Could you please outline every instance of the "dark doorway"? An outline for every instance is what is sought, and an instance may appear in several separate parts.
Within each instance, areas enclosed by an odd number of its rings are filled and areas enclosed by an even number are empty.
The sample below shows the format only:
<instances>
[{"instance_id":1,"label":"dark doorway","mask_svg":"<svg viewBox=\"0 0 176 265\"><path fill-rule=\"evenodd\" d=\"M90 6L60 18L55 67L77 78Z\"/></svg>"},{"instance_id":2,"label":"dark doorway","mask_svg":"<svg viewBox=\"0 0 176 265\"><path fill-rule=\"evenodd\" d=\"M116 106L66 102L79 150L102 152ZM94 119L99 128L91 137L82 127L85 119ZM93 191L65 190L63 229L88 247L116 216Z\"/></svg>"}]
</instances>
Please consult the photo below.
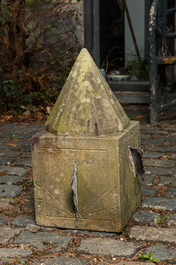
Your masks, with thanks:
<instances>
[{"instance_id":1,"label":"dark doorway","mask_svg":"<svg viewBox=\"0 0 176 265\"><path fill-rule=\"evenodd\" d=\"M108 71L114 70L124 66L124 12L122 4L121 5L122 1L116 0L110 0L108 1L100 0L100 66Z\"/></svg>"}]
</instances>

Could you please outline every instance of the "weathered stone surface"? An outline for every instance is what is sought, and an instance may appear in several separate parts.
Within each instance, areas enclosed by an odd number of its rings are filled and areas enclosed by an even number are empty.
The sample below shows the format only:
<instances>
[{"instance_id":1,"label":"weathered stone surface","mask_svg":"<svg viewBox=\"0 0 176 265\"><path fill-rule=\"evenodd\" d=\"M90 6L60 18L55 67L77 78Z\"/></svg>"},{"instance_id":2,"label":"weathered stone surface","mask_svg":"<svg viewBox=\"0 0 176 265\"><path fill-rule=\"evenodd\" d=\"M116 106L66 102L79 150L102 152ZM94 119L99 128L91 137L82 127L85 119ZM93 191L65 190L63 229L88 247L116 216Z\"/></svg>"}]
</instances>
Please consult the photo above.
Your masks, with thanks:
<instances>
[{"instance_id":1,"label":"weathered stone surface","mask_svg":"<svg viewBox=\"0 0 176 265\"><path fill-rule=\"evenodd\" d=\"M43 249L45 248L45 244L44 243L46 242L52 245L58 245L59 249L60 247L60 251L63 249L65 249L72 238L73 237L60 235L56 233L41 232L33 233L26 231L20 236L18 238L14 240L14 244L29 244L29 245L38 249Z\"/></svg>"},{"instance_id":2,"label":"weathered stone surface","mask_svg":"<svg viewBox=\"0 0 176 265\"><path fill-rule=\"evenodd\" d=\"M31 145L30 141L17 141L13 144L19 145L20 146L16 149L19 151L24 152L30 152L31 150Z\"/></svg>"},{"instance_id":3,"label":"weathered stone surface","mask_svg":"<svg viewBox=\"0 0 176 265\"><path fill-rule=\"evenodd\" d=\"M7 223L8 221L9 220L5 219L1 216L0 217L0 225L3 225Z\"/></svg>"},{"instance_id":4,"label":"weathered stone surface","mask_svg":"<svg viewBox=\"0 0 176 265\"><path fill-rule=\"evenodd\" d=\"M34 206L35 208L34 201L34 196L33 195L29 197L32 198L30 199L29 199L25 202L24 207L24 209L28 211L29 212L33 213L34 211ZM29 196L29 194L27 195Z\"/></svg>"},{"instance_id":5,"label":"weathered stone surface","mask_svg":"<svg viewBox=\"0 0 176 265\"><path fill-rule=\"evenodd\" d=\"M12 128L16 128L20 127L20 125L12 123L6 123L0 126L1 129Z\"/></svg>"},{"instance_id":6,"label":"weathered stone surface","mask_svg":"<svg viewBox=\"0 0 176 265\"><path fill-rule=\"evenodd\" d=\"M6 151L1 151L0 156L1 160L3 157L9 158L7 157L14 157L15 158L20 155L20 152L19 151L9 150L4 150Z\"/></svg>"},{"instance_id":7,"label":"weathered stone surface","mask_svg":"<svg viewBox=\"0 0 176 265\"><path fill-rule=\"evenodd\" d=\"M160 130L156 130L156 128L151 126L148 124L146 125L142 125L141 128L142 133L148 133L153 134L164 133L164 132ZM165 133L167 133L166 131Z\"/></svg>"},{"instance_id":8,"label":"weathered stone surface","mask_svg":"<svg viewBox=\"0 0 176 265\"><path fill-rule=\"evenodd\" d=\"M171 146L170 148L170 146L168 147L154 146L150 146L152 147L147 147L146 150L147 151L162 152L167 153L176 152L176 147Z\"/></svg>"},{"instance_id":9,"label":"weathered stone surface","mask_svg":"<svg viewBox=\"0 0 176 265\"><path fill-rule=\"evenodd\" d=\"M158 190L154 188L145 186L142 185L141 188L141 194L144 196L156 196L156 195L158 192Z\"/></svg>"},{"instance_id":10,"label":"weathered stone surface","mask_svg":"<svg viewBox=\"0 0 176 265\"><path fill-rule=\"evenodd\" d=\"M159 209L171 211L176 211L176 200L167 199L163 198L146 198L142 204L142 207L151 208L155 207L155 209Z\"/></svg>"},{"instance_id":11,"label":"weathered stone surface","mask_svg":"<svg viewBox=\"0 0 176 265\"><path fill-rule=\"evenodd\" d=\"M153 185L154 177L152 176L150 176L144 173L142 176L143 176L144 180L143 182L142 180L142 184L146 185L151 186Z\"/></svg>"},{"instance_id":12,"label":"weathered stone surface","mask_svg":"<svg viewBox=\"0 0 176 265\"><path fill-rule=\"evenodd\" d=\"M170 141L169 140L167 136L163 136L159 135L155 138L152 138L148 140L145 141L145 144L148 145L163 145L166 141Z\"/></svg>"},{"instance_id":13,"label":"weathered stone surface","mask_svg":"<svg viewBox=\"0 0 176 265\"><path fill-rule=\"evenodd\" d=\"M158 186L162 185L167 186L167 190L164 195L167 198L175 200L176 196L174 187L176 187L176 178L170 171L170 169L166 169L160 168L154 169L153 170L150 175L145 174L146 183L141 182L145 185L152 185L154 176L159 176L159 181ZM176 263L176 261L168 258L169 257L176 253L176 247L175 243L168 244L167 242L159 243L154 239L154 242L152 242L152 248L147 249L147 254L151 249L152 255L160 260L158 264L165 260L168 264ZM45 251L41 252L43 257L43 259L40 257L36 258L35 265L47 262L49 264L53 265L54 263L59 264L74 264L79 264L79 262L84 263L80 260L86 257L80 256L76 259L72 256L77 255L75 252L71 254L73 259L67 259L66 255L68 254L67 250L63 255L65 256L62 260L59 256L60 254L59 247L57 251L57 244L55 249L56 253L51 253L51 249L48 257L44 257ZM11 252L18 250L30 249L27 243L19 245L14 245L14 248L9 250L9 246L11 247L13 246L8 244L11 243L10 240L6 243L5 248L3 247L2 252L5 257L0 259L0 264L14 264L14 262L22 264L27 264L32 262L28 260L28 256L25 257L25 254L21 256L17 256L17 253L14 255L18 257L15 260L14 257L10 258L8 256L10 256ZM73 236L75 239L75 241L80 240L79 233L83 239L84 231L87 238L92 236L95 237L111 237L116 238L114 233L109 233L93 231L73 230L69 230L67 229L60 232L66 235ZM146 262L134 261L124 261L120 262L119 260L124 258L108 257L104 257L103 254L100 258L102 257L104 261L100 265L110 265L114 264L123 265L138 265L151 264ZM0 198L0 208L9 208L15 209L16 205L15 201L11 199L7 198ZM173 215L167 212L166 211L162 217L168 215L168 217L165 222L169 228L166 229L176 228L175 211ZM23 210L26 209L25 205L30 202L33 203L33 195L28 192L23 195L25 196L24 201ZM148 196L153 196L154 188L142 186L143 195ZM135 258L138 258L141 253L145 251L144 247L147 243L148 240L141 241L140 239L139 243L142 249L135 255ZM29 225L27 229L25 226L25 230L31 231L34 235L39 228L42 232L44 228L39 226L35 227ZM14 155L14 158L19 160L22 157L30 158L30 152L23 155L19 152L18 157ZM97 256L89 255L90 263L96 263ZM176 153L171 154L166 158L173 160L176 158ZM60 230L56 229L46 228L49 233L60 231ZM8 219L6 214L9 211L4 211L2 216L4 219ZM150 131L151 134L160 134L155 128L153 131L154 132ZM0 172L2 173L5 168L11 168L7 167L0 166ZM140 216L135 218L137 223L139 221L143 218ZM59 258L56 262L51 257L51 255ZM16 140L9 139L9 144L16 142ZM9 126L15 126L12 124L6 124L2 127ZM167 135L169 131L168 125L165 132ZM31 207L27 209L29 215L29 211L32 213ZM175 124L173 126L174 134L176 131ZM147 213L155 206L153 202L153 207L148 209ZM163 224L160 222L158 225L160 228ZM168 153L161 152L162 155L166 155ZM6 157L10 156L11 149ZM163 236L168 234L163 231ZM8 139L5 138L1 138L5 141ZM28 125L32 129L33 125ZM46 245L46 249L51 247ZM5 174L9 175L8 170ZM142 138L143 143L146 141ZM147 124L141 126L146 126L147 130ZM163 177L166 173L167 177ZM152 225L152 223L148 223L148 225ZM7 257L5 253L7 249ZM135 222L134 226L138 224ZM69 250L73 251L70 247ZM130 110L131 106L128 106ZM132 109L136 107L132 106ZM138 235L138 229L136 233ZM0 233L0 239L2 238ZM162 246L160 250L159 246ZM130 240L127 239L127 241L132 241ZM149 152L152 154L154 152ZM14 175L15 178L18 177ZM2 228L0 226L0 231ZM123 239L121 237L120 241ZM13 153L16 155L16 152ZM172 238L172 235L169 237ZM14 236L13 239L17 236ZM171 234L175 234L175 232ZM1 125L0 128L1 131ZM144 155L145 158L145 152ZM119 235L116 236L119 237Z\"/></svg>"},{"instance_id":14,"label":"weathered stone surface","mask_svg":"<svg viewBox=\"0 0 176 265\"><path fill-rule=\"evenodd\" d=\"M27 130L25 126L19 125L21 126L16 125L13 129L10 127L14 127L12 126L6 127L6 128L2 130L2 132L4 135L10 133L11 133L11 134L14 139L13 135L15 135L20 132L23 133L25 133Z\"/></svg>"},{"instance_id":15,"label":"weathered stone surface","mask_svg":"<svg viewBox=\"0 0 176 265\"><path fill-rule=\"evenodd\" d=\"M3 171L7 170L6 173L6 174L11 175L16 175L21 177L25 175L29 170L24 168L19 167L15 167L1 166L0 169L0 173L4 172Z\"/></svg>"},{"instance_id":16,"label":"weathered stone surface","mask_svg":"<svg viewBox=\"0 0 176 265\"><path fill-rule=\"evenodd\" d=\"M20 139L24 139L28 140L35 134L41 130L31 130L33 131L28 131L27 133L22 136L25 136ZM43 127L44 127L44 126L43 125Z\"/></svg>"},{"instance_id":17,"label":"weathered stone surface","mask_svg":"<svg viewBox=\"0 0 176 265\"><path fill-rule=\"evenodd\" d=\"M111 264L119 265L152 265L155 263L149 262L148 261L147 264L145 263L147 262L142 262L140 261L141 262L135 261L122 261L115 263L113 262L112 264L112 261L104 261L98 265L113 265Z\"/></svg>"},{"instance_id":18,"label":"weathered stone surface","mask_svg":"<svg viewBox=\"0 0 176 265\"><path fill-rule=\"evenodd\" d=\"M31 152L28 152L23 154L22 153L21 158L31 158Z\"/></svg>"},{"instance_id":19,"label":"weathered stone surface","mask_svg":"<svg viewBox=\"0 0 176 265\"><path fill-rule=\"evenodd\" d=\"M6 151L1 151L0 154L0 164L4 165L6 164L10 164L16 161L16 158L19 154L20 153L12 150L4 150Z\"/></svg>"},{"instance_id":20,"label":"weathered stone surface","mask_svg":"<svg viewBox=\"0 0 176 265\"><path fill-rule=\"evenodd\" d=\"M17 196L23 189L21 186L13 185L9 185L3 184L5 185L0 185L0 196L5 197L9 197L13 198Z\"/></svg>"},{"instance_id":21,"label":"weathered stone surface","mask_svg":"<svg viewBox=\"0 0 176 265\"><path fill-rule=\"evenodd\" d=\"M14 200L7 198L0 198L0 207L1 209L5 209L10 207L10 203Z\"/></svg>"},{"instance_id":22,"label":"weathered stone surface","mask_svg":"<svg viewBox=\"0 0 176 265\"><path fill-rule=\"evenodd\" d=\"M172 168L153 168L155 167L151 168L153 167L149 168L148 167L146 168L145 169L145 173L148 175L164 176L176 176L176 169Z\"/></svg>"},{"instance_id":23,"label":"weathered stone surface","mask_svg":"<svg viewBox=\"0 0 176 265\"><path fill-rule=\"evenodd\" d=\"M4 145L0 144L0 149L3 150L12 150L14 148L12 146L8 144Z\"/></svg>"},{"instance_id":24,"label":"weathered stone surface","mask_svg":"<svg viewBox=\"0 0 176 265\"><path fill-rule=\"evenodd\" d=\"M29 178L22 176L24 177L21 177L13 175L14 176L6 175L0 175L0 184L8 184L8 185L20 183L24 182L26 179L26 181L30 179Z\"/></svg>"},{"instance_id":25,"label":"weathered stone surface","mask_svg":"<svg viewBox=\"0 0 176 265\"><path fill-rule=\"evenodd\" d=\"M144 152L143 156L145 157L143 158L160 158L165 154L158 152Z\"/></svg>"},{"instance_id":26,"label":"weathered stone surface","mask_svg":"<svg viewBox=\"0 0 176 265\"><path fill-rule=\"evenodd\" d=\"M158 222L156 221L159 216L160 218L160 214L144 211L138 211L133 215L132 220L134 220L136 222L144 223L149 225L152 226L156 225Z\"/></svg>"},{"instance_id":27,"label":"weathered stone surface","mask_svg":"<svg viewBox=\"0 0 176 265\"><path fill-rule=\"evenodd\" d=\"M0 166L0 173L4 172L2 171L6 171L11 167L6 166Z\"/></svg>"},{"instance_id":28,"label":"weathered stone surface","mask_svg":"<svg viewBox=\"0 0 176 265\"><path fill-rule=\"evenodd\" d=\"M34 261L32 264L33 265L43 264L48 265L64 265L62 264L67 265L87 265L91 264L90 261L86 260L80 260L76 258L73 258L62 256L55 258L48 258L48 259L46 258L39 260Z\"/></svg>"},{"instance_id":29,"label":"weathered stone surface","mask_svg":"<svg viewBox=\"0 0 176 265\"><path fill-rule=\"evenodd\" d=\"M21 166L32 167L32 160L30 159L22 159L16 163L17 166Z\"/></svg>"},{"instance_id":30,"label":"weathered stone surface","mask_svg":"<svg viewBox=\"0 0 176 265\"><path fill-rule=\"evenodd\" d=\"M95 231L78 230L77 230L66 229L65 228L64 233L72 233L74 235L80 235L78 234L90 236L103 237L112 237L116 235L116 233L105 232Z\"/></svg>"},{"instance_id":31,"label":"weathered stone surface","mask_svg":"<svg viewBox=\"0 0 176 265\"><path fill-rule=\"evenodd\" d=\"M24 134L20 134L22 133L16 135L17 139L23 139L27 140L31 138L37 131L33 132L32 130L32 132L28 132Z\"/></svg>"},{"instance_id":32,"label":"weathered stone surface","mask_svg":"<svg viewBox=\"0 0 176 265\"><path fill-rule=\"evenodd\" d=\"M79 253L95 255L111 256L128 257L133 256L140 248L139 244L134 243L130 242L124 242L112 239L92 238L88 239L83 239L80 244L80 245L76 250L77 253Z\"/></svg>"},{"instance_id":33,"label":"weathered stone surface","mask_svg":"<svg viewBox=\"0 0 176 265\"><path fill-rule=\"evenodd\" d=\"M137 208L141 202L140 189L140 181L139 176L135 177L131 170L128 155L128 146L139 146L138 129L138 125L131 123L127 129L117 135L106 137L68 137L56 136L48 132L37 135L33 138L33 145L32 154L34 183L36 218L36 224L44 226L55 226L65 228L93 230L113 232L121 231ZM73 161L76 162L78 173L78 182L77 186L79 194L79 201L78 206L80 215L79 216L80 222L75 222L75 213L73 205L72 192L70 185L73 174ZM124 194L120 200L119 196L120 194ZM120 180L120 185L116 185Z\"/></svg>"},{"instance_id":34,"label":"weathered stone surface","mask_svg":"<svg viewBox=\"0 0 176 265\"><path fill-rule=\"evenodd\" d=\"M12 258L8 257L10 258L6 257L5 258L1 258L0 260L1 264L6 265L6 264L10 265L8 264L13 264L15 259L16 261L18 259L18 262L20 262L20 264L26 264L26 258L17 258L11 257Z\"/></svg>"},{"instance_id":35,"label":"weathered stone surface","mask_svg":"<svg viewBox=\"0 0 176 265\"><path fill-rule=\"evenodd\" d=\"M35 130L42 131L40 130L44 130L44 125L42 124L32 124L24 126L28 129L33 130L36 134Z\"/></svg>"},{"instance_id":36,"label":"weathered stone surface","mask_svg":"<svg viewBox=\"0 0 176 265\"><path fill-rule=\"evenodd\" d=\"M126 111L129 118L131 119L135 119L137 115L138 117L140 115L144 116L148 116L148 117L145 117L144 120L146 121L147 118L149 121L149 117L147 114L148 112L147 107L146 109L142 108L138 105L139 106L134 106L130 105L132 106L128 108L128 106L123 106L124 110Z\"/></svg>"},{"instance_id":37,"label":"weathered stone surface","mask_svg":"<svg viewBox=\"0 0 176 265\"><path fill-rule=\"evenodd\" d=\"M146 108L144 108L142 109L140 105L135 105L131 104L129 105L125 105L124 108L127 112L137 112L135 111L139 112L137 111L142 110L142 112L145 112L146 110ZM145 127L146 128L147 127L151 128L149 125L148 127L148 123ZM155 131L155 127L152 127L154 129Z\"/></svg>"},{"instance_id":38,"label":"weathered stone surface","mask_svg":"<svg viewBox=\"0 0 176 265\"><path fill-rule=\"evenodd\" d=\"M4 244L9 243L7 242L15 236L18 235L21 231L21 229L13 229L9 227L1 227L0 232L0 244Z\"/></svg>"},{"instance_id":39,"label":"weathered stone surface","mask_svg":"<svg viewBox=\"0 0 176 265\"><path fill-rule=\"evenodd\" d=\"M112 232L118 232L122 230L140 203L140 183L139 176L135 177L130 166L129 155L129 146L136 148L140 147L139 123L134 121L130 121L128 117L95 64L86 48L82 49L64 86L49 116L45 125L46 132L41 132L32 138L32 156L34 180L36 219L37 225L54 226L65 228L73 228L105 231ZM74 175L76 179L76 188L78 201L76 207L73 204L73 193L70 187L73 175L73 163L77 166ZM79 221L77 215L75 220L75 207L79 214Z\"/></svg>"},{"instance_id":40,"label":"weathered stone surface","mask_svg":"<svg viewBox=\"0 0 176 265\"><path fill-rule=\"evenodd\" d=\"M176 187L176 177L161 177L158 183L158 186L169 186Z\"/></svg>"},{"instance_id":41,"label":"weathered stone surface","mask_svg":"<svg viewBox=\"0 0 176 265\"><path fill-rule=\"evenodd\" d=\"M170 154L170 156L169 154L167 158L170 159L176 159L176 154Z\"/></svg>"},{"instance_id":42,"label":"weathered stone surface","mask_svg":"<svg viewBox=\"0 0 176 265\"><path fill-rule=\"evenodd\" d=\"M28 231L34 233L41 231L42 231L42 227L36 225L30 224L29 224L24 228Z\"/></svg>"},{"instance_id":43,"label":"weathered stone surface","mask_svg":"<svg viewBox=\"0 0 176 265\"><path fill-rule=\"evenodd\" d=\"M25 227L29 224L34 224L35 226L35 220L34 216L28 216L22 215L12 221L11 224L17 227Z\"/></svg>"},{"instance_id":44,"label":"weathered stone surface","mask_svg":"<svg viewBox=\"0 0 176 265\"><path fill-rule=\"evenodd\" d=\"M23 176L30 170L24 168L18 167L8 167L7 166L8 170L6 174L12 175Z\"/></svg>"},{"instance_id":45,"label":"weathered stone surface","mask_svg":"<svg viewBox=\"0 0 176 265\"><path fill-rule=\"evenodd\" d=\"M11 138L12 140L13 136L13 133L11 132L6 131L8 130L4 130L0 132L0 137L4 138ZM10 140L11 139L9 139L9 140Z\"/></svg>"},{"instance_id":46,"label":"weathered stone surface","mask_svg":"<svg viewBox=\"0 0 176 265\"><path fill-rule=\"evenodd\" d=\"M2 165L9 165L15 162L16 160L16 158L12 156L11 158L10 156L6 157L5 156L0 160L2 161L0 161Z\"/></svg>"},{"instance_id":47,"label":"weathered stone surface","mask_svg":"<svg viewBox=\"0 0 176 265\"><path fill-rule=\"evenodd\" d=\"M7 128L1 132L0 133L0 137L9 138L13 139L15 143L19 139L27 139L31 138L31 136L36 132L33 132L26 127L27 126L21 126L23 127L16 128L10 129L12 128Z\"/></svg>"},{"instance_id":48,"label":"weathered stone surface","mask_svg":"<svg viewBox=\"0 0 176 265\"><path fill-rule=\"evenodd\" d=\"M168 145L171 146L176 146L176 137L174 136L175 137L171 137L168 139L169 143Z\"/></svg>"},{"instance_id":49,"label":"weathered stone surface","mask_svg":"<svg viewBox=\"0 0 176 265\"><path fill-rule=\"evenodd\" d=\"M169 199L176 199L176 189L175 188L171 188L169 187L165 193L165 197ZM173 184L172 186L174 186ZM175 186L176 188L176 185Z\"/></svg>"},{"instance_id":50,"label":"weathered stone surface","mask_svg":"<svg viewBox=\"0 0 176 265\"><path fill-rule=\"evenodd\" d=\"M151 136L149 135L144 134L142 135L141 133L141 142L147 140L151 139Z\"/></svg>"},{"instance_id":51,"label":"weathered stone surface","mask_svg":"<svg viewBox=\"0 0 176 265\"><path fill-rule=\"evenodd\" d=\"M3 138L0 138L0 143L3 143L1 144L6 143L10 140L8 140ZM1 149L1 148L0 147L0 149Z\"/></svg>"},{"instance_id":52,"label":"weathered stone surface","mask_svg":"<svg viewBox=\"0 0 176 265\"><path fill-rule=\"evenodd\" d=\"M157 245L149 247L148 247L145 252L146 253L148 254L150 252L152 253L152 257L158 259L160 261L170 262L169 263L169 264L173 264L174 263L175 265L176 261L176 247L169 246L163 245Z\"/></svg>"},{"instance_id":53,"label":"weathered stone surface","mask_svg":"<svg viewBox=\"0 0 176 265\"><path fill-rule=\"evenodd\" d=\"M166 220L167 225L170 226L176 226L176 214L171 214L171 216L170 214Z\"/></svg>"},{"instance_id":54,"label":"weathered stone surface","mask_svg":"<svg viewBox=\"0 0 176 265\"><path fill-rule=\"evenodd\" d=\"M172 136L174 132L175 133L176 130L175 125L176 124L169 123L164 126L162 126L162 129L166 131L172 132ZM173 109L172 110L173 112Z\"/></svg>"},{"instance_id":55,"label":"weathered stone surface","mask_svg":"<svg viewBox=\"0 0 176 265\"><path fill-rule=\"evenodd\" d=\"M175 161L169 160L155 160L157 159L153 160L155 159L148 160L150 159L145 159L144 162L144 166L151 167L160 167L164 168L162 167L172 168L176 166L176 165Z\"/></svg>"},{"instance_id":56,"label":"weathered stone surface","mask_svg":"<svg viewBox=\"0 0 176 265\"><path fill-rule=\"evenodd\" d=\"M83 48L80 53L58 98L50 114L45 126L45 129L57 135L80 136L89 136L106 135L110 133L120 132L129 127L130 121L120 104L106 82L90 55L87 49Z\"/></svg>"},{"instance_id":57,"label":"weathered stone surface","mask_svg":"<svg viewBox=\"0 0 176 265\"><path fill-rule=\"evenodd\" d=\"M176 228L158 228L150 227L136 226L131 228L129 234L130 238L137 240L144 241L155 242L172 243L176 243Z\"/></svg>"},{"instance_id":58,"label":"weathered stone surface","mask_svg":"<svg viewBox=\"0 0 176 265\"><path fill-rule=\"evenodd\" d=\"M31 255L32 255L32 251L28 250L23 250L11 248L0 248L0 258L11 257L18 257L16 258L23 257L27 257Z\"/></svg>"},{"instance_id":59,"label":"weathered stone surface","mask_svg":"<svg viewBox=\"0 0 176 265\"><path fill-rule=\"evenodd\" d=\"M139 123L130 121L122 108L118 102L96 66L87 51L83 49L79 56L53 109L46 123L45 129L50 132L41 132L33 137L32 142L32 154L35 197L36 221L38 225L53 226L65 228L74 228L113 232L121 231L127 223L131 216L139 205L141 200L140 191L140 181L139 176L135 177L130 167L128 150L130 146L137 148L140 146ZM79 214L78 220L75 220L75 214L72 191L70 185L73 175L73 162L76 163L77 171L78 208Z\"/></svg>"}]
</instances>

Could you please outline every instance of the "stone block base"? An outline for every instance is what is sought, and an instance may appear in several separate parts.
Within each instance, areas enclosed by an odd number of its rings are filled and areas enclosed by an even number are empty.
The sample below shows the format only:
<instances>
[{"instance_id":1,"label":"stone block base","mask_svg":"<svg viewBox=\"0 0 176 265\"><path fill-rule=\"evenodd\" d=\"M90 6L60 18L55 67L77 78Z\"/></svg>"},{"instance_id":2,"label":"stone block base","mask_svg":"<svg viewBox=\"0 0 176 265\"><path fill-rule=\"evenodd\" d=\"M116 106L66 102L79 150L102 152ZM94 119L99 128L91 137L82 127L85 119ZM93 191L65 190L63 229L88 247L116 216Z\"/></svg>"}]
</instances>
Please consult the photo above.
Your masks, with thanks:
<instances>
[{"instance_id":1,"label":"stone block base","mask_svg":"<svg viewBox=\"0 0 176 265\"><path fill-rule=\"evenodd\" d=\"M118 232L122 231L124 227L127 223L140 203L141 199L140 186L140 181L139 177L134 175L130 167L128 152L128 145L137 149L140 145L140 130L138 122L131 121L129 127L122 132L107 136L85 137L58 136L48 132L44 131L35 135L32 140L32 155L35 199L36 221L38 225L63 228L93 230L101 231ZM72 190L70 186L73 175L73 163L76 162L77 172L77 188L78 206L79 216L76 221Z\"/></svg>"}]
</instances>

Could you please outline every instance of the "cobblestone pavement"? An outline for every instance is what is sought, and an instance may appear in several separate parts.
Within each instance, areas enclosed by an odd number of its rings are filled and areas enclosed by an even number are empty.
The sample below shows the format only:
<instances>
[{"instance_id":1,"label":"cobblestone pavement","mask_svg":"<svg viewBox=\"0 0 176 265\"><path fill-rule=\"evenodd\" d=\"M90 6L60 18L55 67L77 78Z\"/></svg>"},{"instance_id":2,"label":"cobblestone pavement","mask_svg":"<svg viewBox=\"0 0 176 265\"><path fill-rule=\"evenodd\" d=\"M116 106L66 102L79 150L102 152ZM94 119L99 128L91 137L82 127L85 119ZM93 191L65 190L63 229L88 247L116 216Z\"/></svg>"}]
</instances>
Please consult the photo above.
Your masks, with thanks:
<instances>
[{"instance_id":1,"label":"cobblestone pavement","mask_svg":"<svg viewBox=\"0 0 176 265\"><path fill-rule=\"evenodd\" d=\"M147 106L132 105L128 105L123 107L131 119L137 119L141 120L141 146L144 151L144 158L145 172L144 176L145 182L142 181L142 200L141 205L134 214L122 233L113 233L97 232L41 227L37 226L35 222L31 154L31 136L39 131L43 130L43 125L35 124L7 124L0 126L0 264L31 264L36 265L41 264L52 265L56 264L77 265L97 264L104 265L108 264L131 265L138 265L145 264L138 259L141 253L152 253L152 257L159 260L158 264L176 264L176 148L176 108L165 115L162 115L160 124L156 127L150 127L148 119L149 113Z\"/></svg>"}]
</instances>

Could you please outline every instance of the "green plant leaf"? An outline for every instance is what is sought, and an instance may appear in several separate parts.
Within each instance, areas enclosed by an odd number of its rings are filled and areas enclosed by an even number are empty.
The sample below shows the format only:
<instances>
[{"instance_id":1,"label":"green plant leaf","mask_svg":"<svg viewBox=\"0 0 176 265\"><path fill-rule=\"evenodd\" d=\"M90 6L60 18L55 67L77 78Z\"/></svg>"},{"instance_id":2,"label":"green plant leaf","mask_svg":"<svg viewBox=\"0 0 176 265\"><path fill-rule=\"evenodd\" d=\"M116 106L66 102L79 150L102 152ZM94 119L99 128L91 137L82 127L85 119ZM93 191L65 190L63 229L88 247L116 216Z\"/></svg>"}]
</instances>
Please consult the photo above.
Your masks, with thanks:
<instances>
[{"instance_id":1,"label":"green plant leaf","mask_svg":"<svg viewBox=\"0 0 176 265\"><path fill-rule=\"evenodd\" d=\"M151 252L148 253L148 258L151 259Z\"/></svg>"},{"instance_id":2,"label":"green plant leaf","mask_svg":"<svg viewBox=\"0 0 176 265\"><path fill-rule=\"evenodd\" d=\"M142 255L138 257L141 259L149 259L149 256L146 254L142 254Z\"/></svg>"},{"instance_id":3,"label":"green plant leaf","mask_svg":"<svg viewBox=\"0 0 176 265\"><path fill-rule=\"evenodd\" d=\"M167 216L165 216L164 215L163 220L165 220L169 217Z\"/></svg>"},{"instance_id":4,"label":"green plant leaf","mask_svg":"<svg viewBox=\"0 0 176 265\"><path fill-rule=\"evenodd\" d=\"M151 261L155 263L157 263L159 260L155 258L152 258Z\"/></svg>"},{"instance_id":5,"label":"green plant leaf","mask_svg":"<svg viewBox=\"0 0 176 265\"><path fill-rule=\"evenodd\" d=\"M45 241L42 243L45 245L50 245L52 243Z\"/></svg>"},{"instance_id":6,"label":"green plant leaf","mask_svg":"<svg viewBox=\"0 0 176 265\"><path fill-rule=\"evenodd\" d=\"M162 219L159 217L157 217L156 221L160 222Z\"/></svg>"},{"instance_id":7,"label":"green plant leaf","mask_svg":"<svg viewBox=\"0 0 176 265\"><path fill-rule=\"evenodd\" d=\"M23 74L25 72L21 70L18 70L17 73L19 74Z\"/></svg>"}]
</instances>

